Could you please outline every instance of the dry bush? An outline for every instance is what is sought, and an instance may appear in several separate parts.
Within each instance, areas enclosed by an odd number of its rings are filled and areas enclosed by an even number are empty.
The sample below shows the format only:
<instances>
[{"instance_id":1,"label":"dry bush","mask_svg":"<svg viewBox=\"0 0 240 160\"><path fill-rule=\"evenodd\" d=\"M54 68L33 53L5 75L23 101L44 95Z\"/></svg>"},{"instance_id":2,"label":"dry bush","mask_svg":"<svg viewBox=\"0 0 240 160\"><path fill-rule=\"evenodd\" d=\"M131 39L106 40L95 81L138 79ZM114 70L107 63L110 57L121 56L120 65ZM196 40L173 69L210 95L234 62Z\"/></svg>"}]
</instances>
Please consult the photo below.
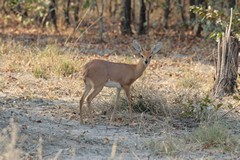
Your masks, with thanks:
<instances>
[{"instance_id":1,"label":"dry bush","mask_svg":"<svg viewBox=\"0 0 240 160\"><path fill-rule=\"evenodd\" d=\"M139 86L139 84L135 85L135 86L132 91L133 98L133 102L132 104L133 110L137 113L146 113L151 115L160 116L169 116L170 112L165 99L164 100L164 96L160 92L156 90L150 89L151 87L145 84L144 87L142 82ZM145 83L147 84L147 82Z\"/></svg>"},{"instance_id":2,"label":"dry bush","mask_svg":"<svg viewBox=\"0 0 240 160\"><path fill-rule=\"evenodd\" d=\"M151 86L147 85L146 86L147 82L144 81L145 83L143 84L143 79L139 79L138 82L133 85L131 89L132 105L132 109L134 113L141 113L148 114L154 116L171 116L171 112L165 100L160 91L151 89ZM128 104L126 96L124 92L122 90L119 100L118 105L117 112L121 112L124 111L128 112ZM115 97L115 93L112 97L111 103L114 104Z\"/></svg>"}]
</instances>

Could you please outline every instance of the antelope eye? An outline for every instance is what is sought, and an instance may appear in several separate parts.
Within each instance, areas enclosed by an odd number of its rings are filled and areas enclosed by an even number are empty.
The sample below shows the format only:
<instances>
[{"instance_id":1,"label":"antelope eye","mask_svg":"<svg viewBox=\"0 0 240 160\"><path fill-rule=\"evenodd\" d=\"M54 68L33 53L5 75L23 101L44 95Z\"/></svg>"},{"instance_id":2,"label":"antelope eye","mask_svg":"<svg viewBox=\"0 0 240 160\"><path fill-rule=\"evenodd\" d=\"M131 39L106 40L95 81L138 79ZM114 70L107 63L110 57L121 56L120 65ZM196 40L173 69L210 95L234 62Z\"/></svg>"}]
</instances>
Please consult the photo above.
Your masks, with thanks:
<instances>
[{"instance_id":1,"label":"antelope eye","mask_svg":"<svg viewBox=\"0 0 240 160\"><path fill-rule=\"evenodd\" d=\"M145 58L143 57L145 56L141 55L142 58Z\"/></svg>"},{"instance_id":2,"label":"antelope eye","mask_svg":"<svg viewBox=\"0 0 240 160\"><path fill-rule=\"evenodd\" d=\"M149 56L149 59L153 58L151 57L153 56Z\"/></svg>"}]
</instances>

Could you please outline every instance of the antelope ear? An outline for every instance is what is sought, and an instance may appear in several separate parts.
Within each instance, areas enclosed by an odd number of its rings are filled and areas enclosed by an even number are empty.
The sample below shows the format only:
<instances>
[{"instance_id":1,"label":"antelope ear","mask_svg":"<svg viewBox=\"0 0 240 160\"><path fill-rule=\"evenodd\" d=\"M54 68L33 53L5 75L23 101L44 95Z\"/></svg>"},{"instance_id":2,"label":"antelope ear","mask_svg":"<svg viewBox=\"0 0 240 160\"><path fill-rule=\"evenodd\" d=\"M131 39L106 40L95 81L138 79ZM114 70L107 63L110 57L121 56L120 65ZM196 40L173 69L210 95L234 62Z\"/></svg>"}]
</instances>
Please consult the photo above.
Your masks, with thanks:
<instances>
[{"instance_id":1,"label":"antelope ear","mask_svg":"<svg viewBox=\"0 0 240 160\"><path fill-rule=\"evenodd\" d=\"M141 45L137 42L139 41L133 40L133 47L139 54L142 50Z\"/></svg>"},{"instance_id":2,"label":"antelope ear","mask_svg":"<svg viewBox=\"0 0 240 160\"><path fill-rule=\"evenodd\" d=\"M155 53L159 52L160 48L162 47L162 43L158 42L160 43L158 43L151 48L151 52L154 54L157 54Z\"/></svg>"}]
</instances>

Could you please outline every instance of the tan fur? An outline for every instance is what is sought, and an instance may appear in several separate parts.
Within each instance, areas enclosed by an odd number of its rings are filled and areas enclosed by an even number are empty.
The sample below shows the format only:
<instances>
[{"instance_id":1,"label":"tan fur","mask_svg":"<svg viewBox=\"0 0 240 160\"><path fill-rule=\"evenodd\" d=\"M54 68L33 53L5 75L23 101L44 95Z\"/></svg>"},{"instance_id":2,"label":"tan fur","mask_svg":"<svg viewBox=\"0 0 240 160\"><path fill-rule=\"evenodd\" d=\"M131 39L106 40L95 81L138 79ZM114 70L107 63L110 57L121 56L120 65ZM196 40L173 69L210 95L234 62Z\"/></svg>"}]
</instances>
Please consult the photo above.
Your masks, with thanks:
<instances>
[{"instance_id":1,"label":"tan fur","mask_svg":"<svg viewBox=\"0 0 240 160\"><path fill-rule=\"evenodd\" d=\"M91 107L91 102L94 97L97 96L102 89L109 81L114 83L112 84L119 84L120 84L120 88L116 85L117 89L117 92L115 104L113 112L111 116L111 120L113 119L114 113L115 112L119 96L121 90L122 88L125 92L128 100L130 116L132 117L131 101L130 94L130 87L134 81L140 77L150 62L151 58L151 55L153 51L155 52L159 50L161 48L158 46L153 46L156 47L152 49L152 51L144 51L142 50L140 45L135 41L134 40L134 44L137 49L140 53L142 57L137 64L116 63L103 60L96 59L89 62L83 67L83 78L85 85L85 90L82 97L80 101L80 121L82 125L83 121L82 108L84 99L87 97L88 114L90 115L90 119L92 124L93 124L92 112ZM88 95L88 94L92 88L92 92ZM155 48L158 47L157 49Z\"/></svg>"}]
</instances>

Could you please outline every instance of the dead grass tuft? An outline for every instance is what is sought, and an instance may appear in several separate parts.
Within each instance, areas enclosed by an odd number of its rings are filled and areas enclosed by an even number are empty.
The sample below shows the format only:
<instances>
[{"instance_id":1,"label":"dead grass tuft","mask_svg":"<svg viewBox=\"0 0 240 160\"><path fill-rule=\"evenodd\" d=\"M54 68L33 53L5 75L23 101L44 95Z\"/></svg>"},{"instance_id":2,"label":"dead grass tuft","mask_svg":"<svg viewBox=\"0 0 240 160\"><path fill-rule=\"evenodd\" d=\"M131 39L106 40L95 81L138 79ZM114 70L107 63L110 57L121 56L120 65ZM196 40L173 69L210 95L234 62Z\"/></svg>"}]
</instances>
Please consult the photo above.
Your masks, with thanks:
<instances>
[{"instance_id":1,"label":"dead grass tuft","mask_svg":"<svg viewBox=\"0 0 240 160\"><path fill-rule=\"evenodd\" d=\"M17 147L18 135L18 129L16 124L11 119L10 125L8 127L4 128L0 134L0 159L8 160L17 159L21 159L22 153L23 153L21 149Z\"/></svg>"},{"instance_id":2,"label":"dead grass tuft","mask_svg":"<svg viewBox=\"0 0 240 160\"><path fill-rule=\"evenodd\" d=\"M163 139L159 140L153 139L151 139L145 143L145 147L153 153L151 154L158 155L171 155L171 156L175 155L180 152L184 150L185 142L183 139L181 139L173 137L169 134L164 133L166 134L163 135Z\"/></svg>"},{"instance_id":3,"label":"dead grass tuft","mask_svg":"<svg viewBox=\"0 0 240 160\"><path fill-rule=\"evenodd\" d=\"M133 103L132 105L134 112L139 113L146 113L151 115L160 116L169 116L169 108L164 97L160 92L156 90L150 89L150 86L144 86L135 85L135 86L132 91L133 99Z\"/></svg>"},{"instance_id":4,"label":"dead grass tuft","mask_svg":"<svg viewBox=\"0 0 240 160\"><path fill-rule=\"evenodd\" d=\"M215 148L219 148L223 150L223 151L234 152L237 147L239 146L239 142L237 138L230 134L230 130L225 125L221 123L216 121L217 122L209 123L211 124L207 123L202 124L197 128L193 132L190 137L190 140L193 142L200 144L200 146L204 149Z\"/></svg>"}]
</instances>

